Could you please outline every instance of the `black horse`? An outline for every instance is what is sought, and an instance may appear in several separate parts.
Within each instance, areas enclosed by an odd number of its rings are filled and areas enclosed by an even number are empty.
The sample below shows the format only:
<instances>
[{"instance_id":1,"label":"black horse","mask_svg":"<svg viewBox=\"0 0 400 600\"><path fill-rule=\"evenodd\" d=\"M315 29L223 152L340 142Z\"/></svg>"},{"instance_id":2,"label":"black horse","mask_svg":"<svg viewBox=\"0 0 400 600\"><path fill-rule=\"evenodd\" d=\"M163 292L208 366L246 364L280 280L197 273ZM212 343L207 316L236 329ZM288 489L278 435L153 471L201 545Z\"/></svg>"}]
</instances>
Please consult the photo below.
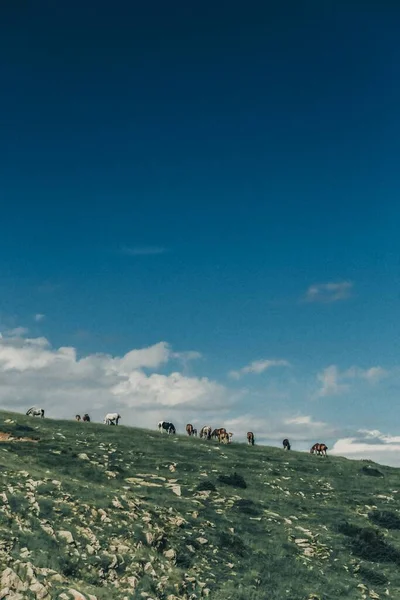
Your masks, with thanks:
<instances>
[{"instance_id":1,"label":"black horse","mask_svg":"<svg viewBox=\"0 0 400 600\"><path fill-rule=\"evenodd\" d=\"M158 424L158 428L161 433L164 429L168 434L176 434L176 429L172 422L160 421Z\"/></svg>"},{"instance_id":2,"label":"black horse","mask_svg":"<svg viewBox=\"0 0 400 600\"><path fill-rule=\"evenodd\" d=\"M284 439L283 442L283 449L286 450L290 450L291 448L291 447L290 443L288 439Z\"/></svg>"}]
</instances>

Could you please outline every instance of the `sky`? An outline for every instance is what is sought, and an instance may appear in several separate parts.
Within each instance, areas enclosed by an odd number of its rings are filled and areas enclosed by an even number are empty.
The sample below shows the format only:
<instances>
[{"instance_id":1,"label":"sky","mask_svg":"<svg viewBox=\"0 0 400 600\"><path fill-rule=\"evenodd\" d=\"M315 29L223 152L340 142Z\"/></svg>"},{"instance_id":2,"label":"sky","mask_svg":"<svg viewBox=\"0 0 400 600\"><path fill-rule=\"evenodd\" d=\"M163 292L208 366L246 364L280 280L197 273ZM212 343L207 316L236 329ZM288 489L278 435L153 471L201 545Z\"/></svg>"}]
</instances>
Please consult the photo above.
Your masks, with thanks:
<instances>
[{"instance_id":1,"label":"sky","mask_svg":"<svg viewBox=\"0 0 400 600\"><path fill-rule=\"evenodd\" d=\"M88 411L99 422L106 412L120 411L122 424L154 428L160 419L172 420L181 432L186 423L228 427L238 442L252 429L258 443L278 445L288 436L294 449L306 450L317 441L327 443L331 453L400 466L399 254L400 50L397 27L400 9L392 3L360 2L173 2L52 2L39 0L30 6L7 1L0 7L0 332L0 407L24 412L32 405L43 406L48 416L67 419Z\"/></svg>"}]
</instances>

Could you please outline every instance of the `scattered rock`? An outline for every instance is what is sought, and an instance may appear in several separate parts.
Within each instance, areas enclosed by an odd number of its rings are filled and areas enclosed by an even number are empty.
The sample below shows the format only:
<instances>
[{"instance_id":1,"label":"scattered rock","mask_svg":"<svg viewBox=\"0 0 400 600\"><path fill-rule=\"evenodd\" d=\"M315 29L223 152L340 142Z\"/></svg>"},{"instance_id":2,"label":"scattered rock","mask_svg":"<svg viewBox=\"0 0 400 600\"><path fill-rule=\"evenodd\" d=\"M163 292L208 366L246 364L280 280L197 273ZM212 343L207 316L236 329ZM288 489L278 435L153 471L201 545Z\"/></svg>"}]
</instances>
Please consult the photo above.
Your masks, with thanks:
<instances>
[{"instance_id":1,"label":"scattered rock","mask_svg":"<svg viewBox=\"0 0 400 600\"><path fill-rule=\"evenodd\" d=\"M72 534L70 531L62 530L58 532L58 537L66 541L67 544L72 544L74 543L74 539Z\"/></svg>"}]
</instances>

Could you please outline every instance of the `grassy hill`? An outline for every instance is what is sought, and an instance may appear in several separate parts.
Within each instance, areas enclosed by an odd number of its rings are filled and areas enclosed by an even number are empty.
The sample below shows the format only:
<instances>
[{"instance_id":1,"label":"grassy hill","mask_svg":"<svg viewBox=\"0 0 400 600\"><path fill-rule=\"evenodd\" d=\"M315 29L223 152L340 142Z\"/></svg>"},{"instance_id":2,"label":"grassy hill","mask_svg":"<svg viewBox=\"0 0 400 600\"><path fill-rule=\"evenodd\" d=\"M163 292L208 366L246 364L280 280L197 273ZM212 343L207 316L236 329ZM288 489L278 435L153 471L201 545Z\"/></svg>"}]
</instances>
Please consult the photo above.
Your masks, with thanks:
<instances>
[{"instance_id":1,"label":"grassy hill","mask_svg":"<svg viewBox=\"0 0 400 600\"><path fill-rule=\"evenodd\" d=\"M331 457L325 458L267 447L248 447L243 444L226 445L178 436L161 436L158 431L51 420L37 420L13 413L0 413L0 599L69 600L193 599L208 597L212 600L337 600L341 598L400 598L400 470L379 465Z\"/></svg>"}]
</instances>

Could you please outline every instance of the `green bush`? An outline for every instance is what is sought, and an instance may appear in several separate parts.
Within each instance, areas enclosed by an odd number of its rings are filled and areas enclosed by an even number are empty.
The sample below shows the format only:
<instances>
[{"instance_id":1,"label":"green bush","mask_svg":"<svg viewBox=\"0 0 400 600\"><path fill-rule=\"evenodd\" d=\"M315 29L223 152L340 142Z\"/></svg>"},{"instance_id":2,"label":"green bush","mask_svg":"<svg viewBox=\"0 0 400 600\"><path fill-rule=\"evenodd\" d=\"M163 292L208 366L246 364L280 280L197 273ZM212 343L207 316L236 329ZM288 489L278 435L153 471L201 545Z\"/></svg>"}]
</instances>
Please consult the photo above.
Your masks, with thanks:
<instances>
[{"instance_id":1,"label":"green bush","mask_svg":"<svg viewBox=\"0 0 400 600\"><path fill-rule=\"evenodd\" d=\"M368 517L374 524L384 528L389 529L400 530L400 517L396 513L389 511L374 511L369 513Z\"/></svg>"},{"instance_id":2,"label":"green bush","mask_svg":"<svg viewBox=\"0 0 400 600\"><path fill-rule=\"evenodd\" d=\"M247 488L247 484L243 477L235 472L231 475L219 475L217 480L224 484L230 486L244 489Z\"/></svg>"},{"instance_id":3,"label":"green bush","mask_svg":"<svg viewBox=\"0 0 400 600\"><path fill-rule=\"evenodd\" d=\"M358 573L364 580L373 585L384 585L388 583L387 577L380 572L378 572L364 566L361 566L358 571Z\"/></svg>"},{"instance_id":4,"label":"green bush","mask_svg":"<svg viewBox=\"0 0 400 600\"><path fill-rule=\"evenodd\" d=\"M216 487L214 483L211 481L207 479L202 481L197 485L197 490L200 491L216 491Z\"/></svg>"}]
</instances>

